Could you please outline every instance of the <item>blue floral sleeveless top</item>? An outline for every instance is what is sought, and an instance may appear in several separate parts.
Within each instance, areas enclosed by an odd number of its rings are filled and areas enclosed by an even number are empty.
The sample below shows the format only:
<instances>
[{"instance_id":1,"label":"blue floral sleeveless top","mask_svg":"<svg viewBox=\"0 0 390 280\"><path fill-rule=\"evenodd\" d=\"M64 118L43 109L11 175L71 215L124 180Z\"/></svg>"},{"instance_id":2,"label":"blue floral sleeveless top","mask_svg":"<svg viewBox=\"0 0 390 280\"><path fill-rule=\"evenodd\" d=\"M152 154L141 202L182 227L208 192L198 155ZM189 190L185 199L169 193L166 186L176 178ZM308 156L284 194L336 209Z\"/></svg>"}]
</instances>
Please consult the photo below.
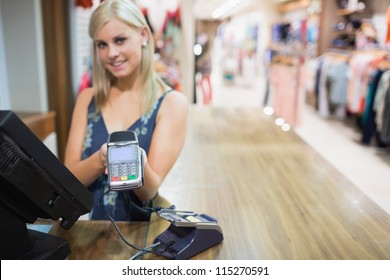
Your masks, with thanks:
<instances>
[{"instance_id":1,"label":"blue floral sleeveless top","mask_svg":"<svg viewBox=\"0 0 390 280\"><path fill-rule=\"evenodd\" d=\"M90 214L90 219L97 220L107 220L108 218L102 208L99 204L103 206L105 210L113 219L118 221L143 220L147 220L149 217L142 213L133 209L129 203L128 199L142 207L143 203L138 198L131 190L125 192L127 196L123 196L123 192L112 191L103 196L103 194L108 190L106 174L102 174L88 189L93 192L94 200L93 208ZM82 150L82 159L87 158L96 152L107 141L109 134L105 125L101 112L96 113L96 107L95 100L93 97L88 107L88 122L86 135ZM147 155L150 148L153 133L156 123L156 117L164 97L173 90L169 90L160 97L155 103L153 107L128 128L136 133L138 138L139 144L145 151Z\"/></svg>"}]
</instances>

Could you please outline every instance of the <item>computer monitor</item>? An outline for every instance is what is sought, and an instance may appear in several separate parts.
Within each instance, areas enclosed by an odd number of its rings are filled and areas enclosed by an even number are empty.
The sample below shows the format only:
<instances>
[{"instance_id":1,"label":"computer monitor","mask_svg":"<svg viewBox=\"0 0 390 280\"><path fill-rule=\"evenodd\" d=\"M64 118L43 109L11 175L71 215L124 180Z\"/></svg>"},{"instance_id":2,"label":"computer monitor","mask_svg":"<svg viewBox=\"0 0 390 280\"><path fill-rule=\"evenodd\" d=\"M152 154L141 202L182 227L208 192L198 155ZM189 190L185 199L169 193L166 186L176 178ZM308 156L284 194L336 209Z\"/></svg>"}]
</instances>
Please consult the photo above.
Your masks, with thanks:
<instances>
[{"instance_id":1,"label":"computer monitor","mask_svg":"<svg viewBox=\"0 0 390 280\"><path fill-rule=\"evenodd\" d=\"M34 223L39 218L60 221L61 226L65 229L70 229L80 216L91 211L93 204L93 197L91 193L32 132L14 112L0 110L0 259L62 259L67 258L71 251L69 241L58 237L28 229L26 223Z\"/></svg>"}]
</instances>

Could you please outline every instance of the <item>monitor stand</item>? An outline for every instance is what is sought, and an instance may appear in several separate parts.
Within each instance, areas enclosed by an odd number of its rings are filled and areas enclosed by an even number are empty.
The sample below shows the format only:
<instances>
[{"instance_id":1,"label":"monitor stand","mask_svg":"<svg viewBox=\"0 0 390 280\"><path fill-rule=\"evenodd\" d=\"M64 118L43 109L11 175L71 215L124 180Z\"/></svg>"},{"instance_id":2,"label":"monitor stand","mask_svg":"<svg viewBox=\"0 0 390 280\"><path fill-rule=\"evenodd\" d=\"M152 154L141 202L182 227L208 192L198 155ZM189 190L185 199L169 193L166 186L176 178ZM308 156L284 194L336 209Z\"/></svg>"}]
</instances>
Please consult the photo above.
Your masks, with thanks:
<instances>
[{"instance_id":1,"label":"monitor stand","mask_svg":"<svg viewBox=\"0 0 390 280\"><path fill-rule=\"evenodd\" d=\"M0 259L4 260L9 259L13 260L20 259L28 260L29 259L47 259L58 260L65 259L70 255L71 251L69 241L59 237L33 230L27 229L25 221L8 207L0 203Z\"/></svg>"}]
</instances>

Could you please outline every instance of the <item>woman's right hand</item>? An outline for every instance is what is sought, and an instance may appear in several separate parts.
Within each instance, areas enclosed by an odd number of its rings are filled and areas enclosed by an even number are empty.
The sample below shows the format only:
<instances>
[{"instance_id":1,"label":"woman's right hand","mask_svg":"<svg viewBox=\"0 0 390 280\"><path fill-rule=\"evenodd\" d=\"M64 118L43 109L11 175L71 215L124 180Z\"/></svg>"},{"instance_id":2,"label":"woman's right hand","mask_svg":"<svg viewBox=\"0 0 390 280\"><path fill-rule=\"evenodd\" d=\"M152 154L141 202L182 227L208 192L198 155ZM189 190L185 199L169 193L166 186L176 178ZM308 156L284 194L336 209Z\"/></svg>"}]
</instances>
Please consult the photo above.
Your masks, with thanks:
<instances>
[{"instance_id":1,"label":"woman's right hand","mask_svg":"<svg viewBox=\"0 0 390 280\"><path fill-rule=\"evenodd\" d=\"M98 157L100 161L102 166L105 170L105 174L108 174L107 165L107 143L104 143L99 150L99 155Z\"/></svg>"}]
</instances>

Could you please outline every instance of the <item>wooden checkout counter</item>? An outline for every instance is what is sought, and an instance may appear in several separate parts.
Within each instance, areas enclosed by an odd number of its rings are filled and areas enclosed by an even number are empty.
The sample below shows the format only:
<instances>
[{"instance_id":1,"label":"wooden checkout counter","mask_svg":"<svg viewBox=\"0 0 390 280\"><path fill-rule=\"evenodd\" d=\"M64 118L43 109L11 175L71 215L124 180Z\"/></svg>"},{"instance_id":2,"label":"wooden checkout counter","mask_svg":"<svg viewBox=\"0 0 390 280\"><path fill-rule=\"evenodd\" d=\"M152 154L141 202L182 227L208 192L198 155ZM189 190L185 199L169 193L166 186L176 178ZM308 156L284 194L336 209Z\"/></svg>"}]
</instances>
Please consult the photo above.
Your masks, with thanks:
<instances>
[{"instance_id":1,"label":"wooden checkout counter","mask_svg":"<svg viewBox=\"0 0 390 280\"><path fill-rule=\"evenodd\" d=\"M205 213L216 218L223 231L224 238L223 242L197 255L192 259L223 259L227 260L244 259L292 260L347 259L353 260L364 259L390 259L390 216L358 189L313 149L293 132L282 132L259 108L215 108L191 106L187 140L181 156L161 187L156 205L168 206L174 204L178 210L189 210L199 213ZM65 231L55 222L49 233L70 239L72 250L71 259L128 259L137 252L122 241L110 221L78 221L70 230ZM170 224L153 214L150 222L118 223L129 242L142 248L152 244L155 237L164 231ZM148 253L143 259L159 259L162 258Z\"/></svg>"}]
</instances>

